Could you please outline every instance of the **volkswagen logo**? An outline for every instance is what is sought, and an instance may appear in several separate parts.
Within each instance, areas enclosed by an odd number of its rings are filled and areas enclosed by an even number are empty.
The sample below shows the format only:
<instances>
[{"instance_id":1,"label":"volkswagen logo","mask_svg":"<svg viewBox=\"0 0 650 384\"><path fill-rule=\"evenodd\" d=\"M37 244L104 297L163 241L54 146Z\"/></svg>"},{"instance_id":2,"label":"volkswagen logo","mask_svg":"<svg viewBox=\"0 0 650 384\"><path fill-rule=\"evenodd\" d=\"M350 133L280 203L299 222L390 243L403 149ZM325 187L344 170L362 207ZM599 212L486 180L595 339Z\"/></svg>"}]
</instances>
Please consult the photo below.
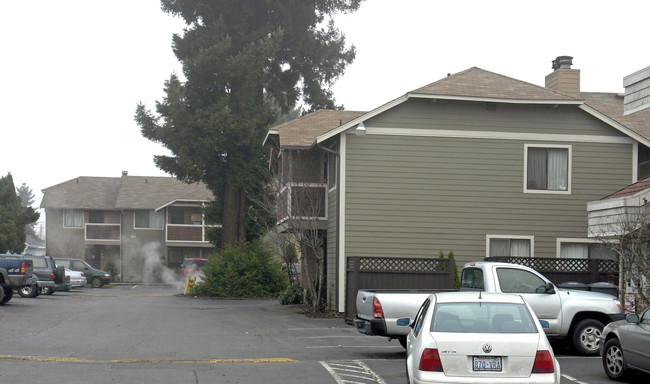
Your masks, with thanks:
<instances>
[{"instance_id":1,"label":"volkswagen logo","mask_svg":"<svg viewBox=\"0 0 650 384\"><path fill-rule=\"evenodd\" d=\"M483 352L488 353L490 353L492 350L492 346L489 344L484 344L482 348Z\"/></svg>"}]
</instances>

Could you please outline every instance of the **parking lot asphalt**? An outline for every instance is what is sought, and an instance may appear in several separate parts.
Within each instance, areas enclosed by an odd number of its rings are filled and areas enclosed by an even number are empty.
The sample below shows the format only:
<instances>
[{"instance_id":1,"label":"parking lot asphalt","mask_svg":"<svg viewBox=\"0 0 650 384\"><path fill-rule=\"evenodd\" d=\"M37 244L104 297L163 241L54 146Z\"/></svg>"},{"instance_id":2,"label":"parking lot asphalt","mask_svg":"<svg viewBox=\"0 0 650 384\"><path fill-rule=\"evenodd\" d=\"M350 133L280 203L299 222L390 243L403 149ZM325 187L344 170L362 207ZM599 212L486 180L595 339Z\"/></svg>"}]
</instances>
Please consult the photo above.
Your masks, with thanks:
<instances>
[{"instance_id":1,"label":"parking lot asphalt","mask_svg":"<svg viewBox=\"0 0 650 384\"><path fill-rule=\"evenodd\" d=\"M274 299L232 300L188 297L182 295L182 289L164 286L121 285L98 289L86 288L30 299L17 297L0 309L0 383L49 383L55 376L57 382L78 383L292 383L328 384L349 382L390 384L405 382L404 365L404 350L397 341L388 342L385 338L364 336L341 318L312 318L300 313L300 307L282 306ZM562 384L599 384L609 382L597 358L584 358L560 351L558 355L563 369Z\"/></svg>"}]
</instances>

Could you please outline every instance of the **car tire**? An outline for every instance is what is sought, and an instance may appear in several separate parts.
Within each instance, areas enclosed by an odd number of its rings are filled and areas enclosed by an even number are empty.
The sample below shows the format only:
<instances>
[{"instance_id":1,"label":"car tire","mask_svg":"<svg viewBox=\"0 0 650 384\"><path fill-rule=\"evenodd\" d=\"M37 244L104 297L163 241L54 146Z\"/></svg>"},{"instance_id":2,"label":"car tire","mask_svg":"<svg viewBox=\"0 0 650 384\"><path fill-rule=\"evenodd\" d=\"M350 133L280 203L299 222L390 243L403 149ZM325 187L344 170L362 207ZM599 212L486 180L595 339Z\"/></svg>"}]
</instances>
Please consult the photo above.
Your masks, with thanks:
<instances>
[{"instance_id":1,"label":"car tire","mask_svg":"<svg viewBox=\"0 0 650 384\"><path fill-rule=\"evenodd\" d=\"M7 292L5 287L1 287L0 285L0 305L4 304L6 301L5 302L6 292Z\"/></svg>"},{"instance_id":2,"label":"car tire","mask_svg":"<svg viewBox=\"0 0 650 384\"><path fill-rule=\"evenodd\" d=\"M27 285L29 286L24 286L18 289L18 292L21 297L29 298L33 298L37 296L38 294L38 288L34 285Z\"/></svg>"},{"instance_id":3,"label":"car tire","mask_svg":"<svg viewBox=\"0 0 650 384\"><path fill-rule=\"evenodd\" d=\"M95 277L91 280L91 284L93 288L100 288L104 285L102 279L99 277Z\"/></svg>"},{"instance_id":4,"label":"car tire","mask_svg":"<svg viewBox=\"0 0 650 384\"><path fill-rule=\"evenodd\" d=\"M42 287L41 292L41 294L48 295L52 295L54 293L54 289L51 287Z\"/></svg>"},{"instance_id":5,"label":"car tire","mask_svg":"<svg viewBox=\"0 0 650 384\"><path fill-rule=\"evenodd\" d=\"M593 319L585 319L578 322L573 329L572 338L574 347L581 355L588 356L594 356L599 354L600 339L604 326L600 321Z\"/></svg>"},{"instance_id":6,"label":"car tire","mask_svg":"<svg viewBox=\"0 0 650 384\"><path fill-rule=\"evenodd\" d=\"M5 287L4 289L0 289L1 292L0 295L4 295L3 296L0 300L0 305L7 303L9 301L10 301L13 296L14 292L13 288L9 287Z\"/></svg>"},{"instance_id":7,"label":"car tire","mask_svg":"<svg viewBox=\"0 0 650 384\"><path fill-rule=\"evenodd\" d=\"M604 352L602 358L603 367L608 377L613 380L622 380L627 374L627 366L619 340L616 338L612 338L607 341L604 347Z\"/></svg>"},{"instance_id":8,"label":"car tire","mask_svg":"<svg viewBox=\"0 0 650 384\"><path fill-rule=\"evenodd\" d=\"M407 348L407 337L405 336L400 336L399 335L398 340L401 346L405 349Z\"/></svg>"}]
</instances>

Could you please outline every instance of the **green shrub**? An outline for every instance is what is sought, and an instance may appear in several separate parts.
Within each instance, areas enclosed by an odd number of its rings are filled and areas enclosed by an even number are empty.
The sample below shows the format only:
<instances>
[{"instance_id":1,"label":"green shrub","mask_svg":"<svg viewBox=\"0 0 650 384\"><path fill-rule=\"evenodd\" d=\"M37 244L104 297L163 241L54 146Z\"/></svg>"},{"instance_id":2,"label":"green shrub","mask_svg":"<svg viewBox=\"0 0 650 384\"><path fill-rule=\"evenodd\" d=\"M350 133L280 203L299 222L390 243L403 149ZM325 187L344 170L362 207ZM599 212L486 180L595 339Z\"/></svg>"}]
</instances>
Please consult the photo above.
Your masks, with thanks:
<instances>
[{"instance_id":1,"label":"green shrub","mask_svg":"<svg viewBox=\"0 0 650 384\"><path fill-rule=\"evenodd\" d=\"M280 303L282 305L300 304L304 302L304 298L303 291L302 287L295 285L289 285L285 290L279 297Z\"/></svg>"},{"instance_id":2,"label":"green shrub","mask_svg":"<svg viewBox=\"0 0 650 384\"><path fill-rule=\"evenodd\" d=\"M280 264L274 261L269 247L258 241L252 243L247 242L227 248L207 263L204 268L205 277L203 282L195 286L191 291L192 295L227 297L256 297L275 296L287 287L286 276L281 273Z\"/></svg>"}]
</instances>

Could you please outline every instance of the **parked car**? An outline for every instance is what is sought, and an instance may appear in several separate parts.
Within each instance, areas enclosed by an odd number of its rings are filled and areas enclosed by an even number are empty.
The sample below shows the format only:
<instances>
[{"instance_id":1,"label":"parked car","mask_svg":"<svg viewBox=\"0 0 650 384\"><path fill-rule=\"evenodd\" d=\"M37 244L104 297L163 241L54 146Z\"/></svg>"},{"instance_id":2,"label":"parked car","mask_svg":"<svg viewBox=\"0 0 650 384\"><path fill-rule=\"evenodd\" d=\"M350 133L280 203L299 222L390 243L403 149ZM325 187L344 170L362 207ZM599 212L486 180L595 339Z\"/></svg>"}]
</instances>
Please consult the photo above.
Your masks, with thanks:
<instances>
[{"instance_id":1,"label":"parked car","mask_svg":"<svg viewBox=\"0 0 650 384\"><path fill-rule=\"evenodd\" d=\"M85 276L84 272L76 271L74 271L68 268L65 268L65 273L67 278L69 278L69 283L72 288L77 287L83 287L87 284L87 280Z\"/></svg>"},{"instance_id":2,"label":"parked car","mask_svg":"<svg viewBox=\"0 0 650 384\"><path fill-rule=\"evenodd\" d=\"M112 278L111 274L107 273L107 272L93 267L83 260L75 258L56 258L56 264L74 271L83 272L88 282L95 288L100 288L111 282Z\"/></svg>"},{"instance_id":3,"label":"parked car","mask_svg":"<svg viewBox=\"0 0 650 384\"><path fill-rule=\"evenodd\" d=\"M485 383L522 382L560 384L560 368L543 328L549 322L538 320L533 310L520 295L477 292L448 292L432 294L425 300L414 319L400 318L398 322L400 326L411 326L407 338L406 361L408 383Z\"/></svg>"},{"instance_id":4,"label":"parked car","mask_svg":"<svg viewBox=\"0 0 650 384\"><path fill-rule=\"evenodd\" d=\"M0 254L0 305L3 305L12 299L14 293L14 289L20 289L24 286L28 286L35 285L37 281L37 277L32 275L33 264L31 260L22 259L19 255L12 255Z\"/></svg>"},{"instance_id":5,"label":"parked car","mask_svg":"<svg viewBox=\"0 0 650 384\"><path fill-rule=\"evenodd\" d=\"M209 259L203 258L186 258L181 265L180 276L185 277L191 276L193 277L204 276L203 268Z\"/></svg>"},{"instance_id":6,"label":"parked car","mask_svg":"<svg viewBox=\"0 0 650 384\"><path fill-rule=\"evenodd\" d=\"M602 335L600 352L604 369L609 379L618 380L624 379L632 369L633 370L650 373L650 308L648 308L640 316L636 314L628 314L625 320L613 322L605 326Z\"/></svg>"},{"instance_id":7,"label":"parked car","mask_svg":"<svg viewBox=\"0 0 650 384\"><path fill-rule=\"evenodd\" d=\"M33 264L33 273L37 278L37 282L35 286L24 286L17 291L23 297L35 297L40 294L52 294L56 285L64 282L65 275L63 267L58 269L53 259L49 256L26 255L22 255L23 259L32 260Z\"/></svg>"}]
</instances>

